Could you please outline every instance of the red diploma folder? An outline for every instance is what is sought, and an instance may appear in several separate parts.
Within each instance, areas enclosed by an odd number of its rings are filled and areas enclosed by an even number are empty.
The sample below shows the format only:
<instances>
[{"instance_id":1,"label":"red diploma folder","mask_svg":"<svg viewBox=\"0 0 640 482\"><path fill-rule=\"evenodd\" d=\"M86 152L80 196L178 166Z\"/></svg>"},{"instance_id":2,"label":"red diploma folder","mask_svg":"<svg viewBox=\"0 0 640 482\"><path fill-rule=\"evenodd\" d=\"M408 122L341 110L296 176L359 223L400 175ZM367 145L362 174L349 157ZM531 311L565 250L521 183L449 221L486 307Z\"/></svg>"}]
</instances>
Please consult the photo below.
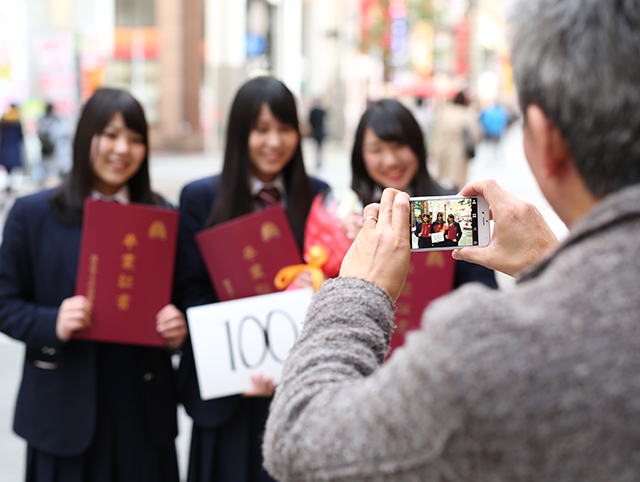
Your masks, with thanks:
<instances>
[{"instance_id":1,"label":"red diploma folder","mask_svg":"<svg viewBox=\"0 0 640 482\"><path fill-rule=\"evenodd\" d=\"M455 267L455 262L449 252L437 251L411 253L409 272L403 290L395 304L397 309L395 322L397 327L392 336L390 345L392 350L405 343L406 332L419 328L421 324L422 313L431 301L450 292L453 287Z\"/></svg>"},{"instance_id":2,"label":"red diploma folder","mask_svg":"<svg viewBox=\"0 0 640 482\"><path fill-rule=\"evenodd\" d=\"M89 199L85 202L81 247L76 288L76 294L87 296L93 303L92 326L87 330L75 333L74 338L99 341L164 347L165 343L156 330L156 314L170 302L177 240L178 211L138 204L123 205L115 202L98 201Z\"/></svg>"},{"instance_id":3,"label":"red diploma folder","mask_svg":"<svg viewBox=\"0 0 640 482\"><path fill-rule=\"evenodd\" d=\"M242 216L205 230L195 236L219 300L223 301L265 294L278 291L274 284L275 277L279 270L285 266L302 264L302 257L285 213L280 205L276 205Z\"/></svg>"}]
</instances>

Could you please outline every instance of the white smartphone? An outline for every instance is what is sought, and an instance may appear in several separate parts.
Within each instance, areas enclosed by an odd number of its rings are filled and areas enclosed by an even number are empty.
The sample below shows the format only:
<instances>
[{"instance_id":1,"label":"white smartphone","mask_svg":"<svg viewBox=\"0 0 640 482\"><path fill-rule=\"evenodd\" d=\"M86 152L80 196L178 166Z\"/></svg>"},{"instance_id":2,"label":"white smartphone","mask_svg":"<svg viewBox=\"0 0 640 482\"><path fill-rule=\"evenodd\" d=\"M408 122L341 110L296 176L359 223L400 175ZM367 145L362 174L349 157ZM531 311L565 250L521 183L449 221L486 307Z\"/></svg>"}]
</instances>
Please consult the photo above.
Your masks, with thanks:
<instances>
[{"instance_id":1,"label":"white smartphone","mask_svg":"<svg viewBox=\"0 0 640 482\"><path fill-rule=\"evenodd\" d=\"M488 245L490 240L490 219L489 204L481 197L443 196L410 197L411 215L411 251L446 250L451 250L463 247L474 246L484 247Z\"/></svg>"}]
</instances>

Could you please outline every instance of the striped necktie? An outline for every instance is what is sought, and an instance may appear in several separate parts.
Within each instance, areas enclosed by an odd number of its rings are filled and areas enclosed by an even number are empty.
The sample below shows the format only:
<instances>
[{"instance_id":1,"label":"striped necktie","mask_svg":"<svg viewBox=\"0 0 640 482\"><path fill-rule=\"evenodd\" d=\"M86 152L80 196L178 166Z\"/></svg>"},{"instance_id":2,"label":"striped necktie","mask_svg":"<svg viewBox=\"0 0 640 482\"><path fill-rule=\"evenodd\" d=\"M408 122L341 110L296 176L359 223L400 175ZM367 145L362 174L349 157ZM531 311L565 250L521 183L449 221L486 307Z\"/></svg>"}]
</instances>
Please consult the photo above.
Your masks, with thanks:
<instances>
[{"instance_id":1,"label":"striped necktie","mask_svg":"<svg viewBox=\"0 0 640 482\"><path fill-rule=\"evenodd\" d=\"M277 188L273 187L264 188L257 194L257 198L260 203L263 207L267 207L279 203L281 199L281 193Z\"/></svg>"}]
</instances>

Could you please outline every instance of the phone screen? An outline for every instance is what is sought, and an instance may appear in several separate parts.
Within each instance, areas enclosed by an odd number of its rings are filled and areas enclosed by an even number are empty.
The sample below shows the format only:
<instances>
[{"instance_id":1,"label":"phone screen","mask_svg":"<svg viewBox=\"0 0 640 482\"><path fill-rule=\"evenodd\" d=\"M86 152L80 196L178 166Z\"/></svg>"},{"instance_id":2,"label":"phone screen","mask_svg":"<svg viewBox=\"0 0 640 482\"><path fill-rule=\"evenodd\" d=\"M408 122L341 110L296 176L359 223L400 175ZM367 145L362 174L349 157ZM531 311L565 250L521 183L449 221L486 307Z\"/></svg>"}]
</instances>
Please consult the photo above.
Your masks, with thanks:
<instances>
[{"instance_id":1,"label":"phone screen","mask_svg":"<svg viewBox=\"0 0 640 482\"><path fill-rule=\"evenodd\" d=\"M423 198L411 198L411 249L439 249L446 248L453 249L457 247L478 246L478 198L446 197L439 198L433 197L425 197Z\"/></svg>"}]
</instances>

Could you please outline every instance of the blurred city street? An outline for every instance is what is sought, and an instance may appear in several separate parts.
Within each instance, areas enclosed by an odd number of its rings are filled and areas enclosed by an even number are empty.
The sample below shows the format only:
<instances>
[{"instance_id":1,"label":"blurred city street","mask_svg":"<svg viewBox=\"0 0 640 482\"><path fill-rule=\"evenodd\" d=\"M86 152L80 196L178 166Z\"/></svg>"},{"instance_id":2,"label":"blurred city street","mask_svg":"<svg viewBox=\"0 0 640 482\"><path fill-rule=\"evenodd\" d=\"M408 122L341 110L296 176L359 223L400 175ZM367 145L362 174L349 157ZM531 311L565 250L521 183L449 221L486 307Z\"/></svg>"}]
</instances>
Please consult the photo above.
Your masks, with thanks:
<instances>
[{"instance_id":1,"label":"blurred city street","mask_svg":"<svg viewBox=\"0 0 640 482\"><path fill-rule=\"evenodd\" d=\"M508 131L500 143L495 145L480 143L469 169L469 179L495 178L502 187L535 204L560 238L566 233L566 229L544 200L526 163L522 149L522 133L517 122ZM25 443L12 432L13 410L20 376L23 346L0 333L0 364L3 368L0 372L0 482L16 482L24 479ZM151 156L153 187L173 203L177 204L180 190L185 183L221 171L221 157L202 154L176 154L158 153ZM347 188L350 183L350 148L331 142L326 143L323 165L319 170L315 166L315 144L306 138L302 144L309 173L326 181L335 189ZM183 475L188 453L190 425L188 417L180 411L180 434L178 440L179 459ZM21 195L36 189L26 179L21 185ZM502 287L507 290L513 281L502 275L499 280Z\"/></svg>"}]
</instances>

